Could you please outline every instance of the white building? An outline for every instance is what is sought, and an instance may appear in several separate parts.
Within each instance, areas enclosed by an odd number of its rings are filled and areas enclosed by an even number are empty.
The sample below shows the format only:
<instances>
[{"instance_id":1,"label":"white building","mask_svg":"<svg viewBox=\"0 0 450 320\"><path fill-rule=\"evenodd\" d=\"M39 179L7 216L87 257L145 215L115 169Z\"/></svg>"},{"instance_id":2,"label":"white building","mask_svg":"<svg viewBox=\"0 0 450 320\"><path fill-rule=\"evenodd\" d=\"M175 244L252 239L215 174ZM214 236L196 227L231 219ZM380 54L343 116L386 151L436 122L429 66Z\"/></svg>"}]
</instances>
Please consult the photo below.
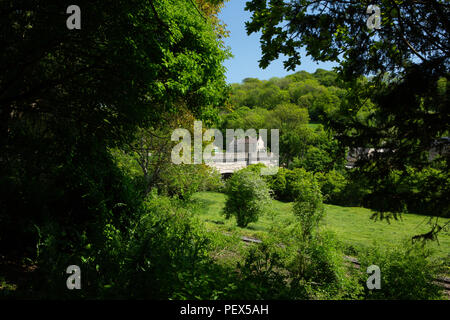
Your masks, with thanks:
<instances>
[{"instance_id":1,"label":"white building","mask_svg":"<svg viewBox=\"0 0 450 320\"><path fill-rule=\"evenodd\" d=\"M258 139L247 136L243 138L238 138L234 137L232 141L227 144L226 151L224 152L216 145L214 149L216 156L211 163L208 163L208 165L217 169L221 173L231 173L246 167L251 164L261 163L266 165L267 167L278 166L278 162L272 153L268 153L264 141L260 135Z\"/></svg>"}]
</instances>

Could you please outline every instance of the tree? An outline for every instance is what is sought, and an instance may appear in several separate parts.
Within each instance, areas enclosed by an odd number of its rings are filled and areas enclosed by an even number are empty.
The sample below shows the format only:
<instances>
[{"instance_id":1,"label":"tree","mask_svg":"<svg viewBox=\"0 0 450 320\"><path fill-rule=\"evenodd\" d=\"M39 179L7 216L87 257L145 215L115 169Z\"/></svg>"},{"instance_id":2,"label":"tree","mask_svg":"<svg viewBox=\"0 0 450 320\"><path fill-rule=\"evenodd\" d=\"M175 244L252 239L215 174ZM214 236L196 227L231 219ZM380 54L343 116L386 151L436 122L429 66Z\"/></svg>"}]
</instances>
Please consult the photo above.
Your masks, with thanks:
<instances>
[{"instance_id":1,"label":"tree","mask_svg":"<svg viewBox=\"0 0 450 320\"><path fill-rule=\"evenodd\" d=\"M81 30L68 30L65 25L67 4L54 0L43 3L18 0L0 2L0 23L2 27L0 62L0 228L1 242L21 244L36 240L33 224L49 218L67 227L80 227L75 234L81 233L81 225L101 214L127 216L122 210L132 210L132 206L123 195L125 188L108 151L110 147L122 146L133 140L136 127L164 126L163 114L175 114L185 108L197 117L212 116L213 110L225 100L227 89L222 63L228 54L221 44L210 22L206 21L188 1L143 0L107 2L78 1L77 5L81 8L82 22ZM31 239L15 239L27 232Z\"/></svg>"},{"instance_id":2,"label":"tree","mask_svg":"<svg viewBox=\"0 0 450 320\"><path fill-rule=\"evenodd\" d=\"M311 173L307 172L303 169L295 171L299 178L296 182L296 197L294 203L293 210L300 223L302 231L301 233L304 241L309 240L319 225L324 216L324 211L323 198L321 193L319 184Z\"/></svg>"},{"instance_id":3,"label":"tree","mask_svg":"<svg viewBox=\"0 0 450 320\"><path fill-rule=\"evenodd\" d=\"M246 228L249 223L257 221L260 215L264 213L270 203L270 191L265 182L260 176L259 174L251 170L246 170L244 169L234 173L232 177L227 181L226 188L226 193L228 196L224 210L225 216L228 220L232 216L236 217L237 224L239 227Z\"/></svg>"},{"instance_id":4,"label":"tree","mask_svg":"<svg viewBox=\"0 0 450 320\"><path fill-rule=\"evenodd\" d=\"M133 140L122 147L122 151L130 155L136 162L139 166L141 170L145 186L145 194L147 194L161 182L162 174L163 176L171 164L171 152L176 143L171 140L171 135L174 130L178 128L188 128L193 132L193 124L195 120L192 114L188 110L183 110L180 106L180 113L176 115L168 114L161 114L162 125L154 125L145 129L140 127L135 131Z\"/></svg>"},{"instance_id":5,"label":"tree","mask_svg":"<svg viewBox=\"0 0 450 320\"><path fill-rule=\"evenodd\" d=\"M229 36L229 32L226 28L226 25L220 20L218 16L221 10L224 6L226 2L230 0L195 0L199 10L210 20L219 39Z\"/></svg>"},{"instance_id":6,"label":"tree","mask_svg":"<svg viewBox=\"0 0 450 320\"><path fill-rule=\"evenodd\" d=\"M340 141L347 146L373 148L375 152L360 163L366 176L370 177L372 192L366 203L382 214L389 212L400 213L404 207L404 201L393 191L389 177L392 170L399 170L405 175L407 166L422 168L430 165L428 156L430 147L444 135L448 134L450 115L449 103L450 27L450 4L446 1L433 0L427 1L407 1L385 0L379 2L381 13L381 29L369 30L366 25L367 17L366 10L371 1L323 1L299 0L287 2L275 0L268 1L252 0L247 3L246 9L252 12L252 19L246 24L248 33L261 32L262 56L260 66L265 67L281 54L286 55L285 68L292 69L301 63L300 48L304 47L313 60L339 62L339 76L349 90L337 113L327 119L327 124L335 130ZM374 104L366 118L357 117L360 110L367 108L368 101ZM445 216L449 214L449 205L443 205L438 213ZM450 197L450 190L446 189L442 194L443 199ZM444 157L447 174L449 162L448 154ZM364 76L373 76L367 79L360 79Z\"/></svg>"},{"instance_id":7,"label":"tree","mask_svg":"<svg viewBox=\"0 0 450 320\"><path fill-rule=\"evenodd\" d=\"M281 131L286 130L284 131L292 130L301 125L304 125L308 123L309 119L308 111L306 109L298 107L297 105L288 103L283 103L278 105L270 114L268 119L266 120L270 128L276 128Z\"/></svg>"}]
</instances>

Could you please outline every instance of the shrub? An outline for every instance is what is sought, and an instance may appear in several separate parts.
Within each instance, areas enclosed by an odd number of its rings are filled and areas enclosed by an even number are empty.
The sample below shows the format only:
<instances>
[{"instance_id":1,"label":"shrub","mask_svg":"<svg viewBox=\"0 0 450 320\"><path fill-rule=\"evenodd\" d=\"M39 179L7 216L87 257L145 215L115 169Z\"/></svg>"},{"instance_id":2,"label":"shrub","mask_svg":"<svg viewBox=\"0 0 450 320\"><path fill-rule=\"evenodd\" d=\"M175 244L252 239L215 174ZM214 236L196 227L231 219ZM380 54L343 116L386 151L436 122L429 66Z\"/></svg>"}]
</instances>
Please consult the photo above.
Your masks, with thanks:
<instances>
[{"instance_id":1,"label":"shrub","mask_svg":"<svg viewBox=\"0 0 450 320\"><path fill-rule=\"evenodd\" d=\"M263 243L251 246L246 253L242 264L238 263L238 267L242 278L240 282L240 298L245 299L290 299L294 298L290 289L289 282L289 274L286 268L286 260L289 254L289 250L281 246L274 241L266 239Z\"/></svg>"},{"instance_id":2,"label":"shrub","mask_svg":"<svg viewBox=\"0 0 450 320\"><path fill-rule=\"evenodd\" d=\"M381 276L381 289L377 290L366 290L365 294L367 299L407 300L442 299L442 289L435 284L434 281L438 275L440 267L438 262L432 260L432 251L420 243L412 244L409 242L405 243L397 248L381 248L377 246L368 249L359 255L360 264L363 272L371 265L376 265L380 268ZM365 285L368 274L362 274L362 281Z\"/></svg>"},{"instance_id":3,"label":"shrub","mask_svg":"<svg viewBox=\"0 0 450 320\"><path fill-rule=\"evenodd\" d=\"M297 292L306 291L309 299L357 299L361 298L363 290L362 286L358 282L358 278L354 275L355 271L345 264L343 251L341 245L334 234L330 232L317 233L307 241L304 241L302 233L294 239L296 251L292 254L293 258L289 265L289 269L291 273L293 289Z\"/></svg>"},{"instance_id":4,"label":"shrub","mask_svg":"<svg viewBox=\"0 0 450 320\"><path fill-rule=\"evenodd\" d=\"M239 270L242 277L239 287L242 299L335 299L360 298L363 289L357 278L345 263L340 245L333 234L329 233L317 235L308 242L303 241L297 225L290 226L292 227L280 229L272 239L264 239L263 243L250 247L242 265L238 264Z\"/></svg>"},{"instance_id":5,"label":"shrub","mask_svg":"<svg viewBox=\"0 0 450 320\"><path fill-rule=\"evenodd\" d=\"M318 172L314 175L319 184L322 194L324 198L324 202L334 204L342 204L346 201L343 198L343 191L348 183L344 175L335 170L333 170L325 173Z\"/></svg>"},{"instance_id":6,"label":"shrub","mask_svg":"<svg viewBox=\"0 0 450 320\"><path fill-rule=\"evenodd\" d=\"M274 195L274 197L278 200L286 200L288 197L286 191L287 187L286 174L288 170L284 168L279 168L277 173L274 175L269 175L264 177L265 180L272 191Z\"/></svg>"},{"instance_id":7,"label":"shrub","mask_svg":"<svg viewBox=\"0 0 450 320\"><path fill-rule=\"evenodd\" d=\"M38 229L39 237L37 248L37 257L35 263L39 266L28 283L30 287L28 298L70 299L77 298L88 299L104 297L110 287L114 286L119 278L126 247L126 242L122 243L124 232L113 226L108 219L98 218L90 231L80 231L70 226L65 226L52 222L45 223L42 227ZM82 273L81 280L82 290L67 290L66 283L68 275L64 272L69 265L76 265L80 267Z\"/></svg>"},{"instance_id":8,"label":"shrub","mask_svg":"<svg viewBox=\"0 0 450 320\"><path fill-rule=\"evenodd\" d=\"M212 299L232 297L236 299L240 296L236 289L237 277L234 271L217 264L210 256L212 248L212 235L205 230L202 223L192 217L192 212L182 207L186 204L179 200L159 195L154 190L148 196L130 228L125 232L121 232L111 224L105 223L98 228L102 230L93 238L80 237L81 242L79 247L63 251L59 250L64 243L56 229L41 246L42 258L48 264L39 266L46 269L39 273L40 287L47 298L92 298L173 299ZM64 271L69 264L78 264L82 271L82 290L67 290L65 283L67 276Z\"/></svg>"},{"instance_id":9,"label":"shrub","mask_svg":"<svg viewBox=\"0 0 450 320\"><path fill-rule=\"evenodd\" d=\"M76 229L62 228L59 224L52 223L39 231L41 238L39 242L38 268L32 282L26 284L30 286L29 298L39 298L66 299L72 298L93 299L129 298L142 299L209 299L223 297L234 292L232 286L237 280L230 270L219 266L210 258L211 242L211 235L204 230L203 225L192 217L192 213L184 208L182 201L164 196L158 196L154 190L148 196L139 211L134 215L129 227L121 232L107 217L97 220L92 233L78 233ZM72 264L80 266L82 273L82 290L67 290L65 269ZM21 289L23 295L28 292Z\"/></svg>"},{"instance_id":10,"label":"shrub","mask_svg":"<svg viewBox=\"0 0 450 320\"><path fill-rule=\"evenodd\" d=\"M246 227L249 223L257 221L260 215L266 211L266 207L270 204L270 190L263 179L256 173L250 170L242 170L234 173L232 177L227 181L226 192L228 196L224 211L226 217L228 220L231 216L235 216L237 221L237 225L241 227Z\"/></svg>"},{"instance_id":11,"label":"shrub","mask_svg":"<svg viewBox=\"0 0 450 320\"><path fill-rule=\"evenodd\" d=\"M203 165L199 171L198 172L201 177L201 182L200 186L199 191L212 191L219 192L223 191L223 190L225 186L224 182L219 171L213 168Z\"/></svg>"},{"instance_id":12,"label":"shrub","mask_svg":"<svg viewBox=\"0 0 450 320\"><path fill-rule=\"evenodd\" d=\"M297 180L297 196L295 200L293 210L300 223L302 231L303 239L305 240L309 239L314 231L318 226L324 215L323 198L318 184L315 179L307 180L308 179Z\"/></svg>"},{"instance_id":13,"label":"shrub","mask_svg":"<svg viewBox=\"0 0 450 320\"><path fill-rule=\"evenodd\" d=\"M255 164L251 164L244 168L239 171L251 171L258 174L259 176L261 173L261 169L266 167L267 166L261 163L257 163Z\"/></svg>"},{"instance_id":14,"label":"shrub","mask_svg":"<svg viewBox=\"0 0 450 320\"><path fill-rule=\"evenodd\" d=\"M300 160L296 158L292 166L295 167L300 167L304 168L309 171L318 172L322 172L326 171L330 167L330 163L333 163L333 160L330 155L327 151L315 146L309 146L306 152L305 157Z\"/></svg>"},{"instance_id":15,"label":"shrub","mask_svg":"<svg viewBox=\"0 0 450 320\"><path fill-rule=\"evenodd\" d=\"M170 196L176 196L181 199L186 200L190 199L193 194L199 191L219 191L223 189L223 182L219 173L210 168L205 165L169 165L161 174L161 181L158 186L163 193Z\"/></svg>"},{"instance_id":16,"label":"shrub","mask_svg":"<svg viewBox=\"0 0 450 320\"><path fill-rule=\"evenodd\" d=\"M174 200L163 196L156 196L153 192L145 202L143 213L130 236L127 247L127 253L121 276L125 281L120 285L122 292L136 298L167 299L174 297L193 298L202 291L198 288L202 282L197 280L202 278L202 270L204 266L210 264L210 260L208 256L209 244L209 238L199 223L191 218L192 214Z\"/></svg>"},{"instance_id":17,"label":"shrub","mask_svg":"<svg viewBox=\"0 0 450 320\"><path fill-rule=\"evenodd\" d=\"M445 217L450 215L448 196L443 196L449 194L450 190L450 176L444 162L438 159L433 162L433 167L427 167L420 170L409 167L407 167L405 179L404 179L398 184L399 193L402 192L402 196L406 199L406 204L409 212L431 215L441 215Z\"/></svg>"},{"instance_id":18,"label":"shrub","mask_svg":"<svg viewBox=\"0 0 450 320\"><path fill-rule=\"evenodd\" d=\"M277 174L270 176L265 176L265 180L266 180L270 188L273 192L277 200L286 201L294 201L297 196L299 187L305 179L307 181L312 181L314 177L312 173L308 172L302 168L296 168L292 170L287 169L283 168L279 168Z\"/></svg>"}]
</instances>

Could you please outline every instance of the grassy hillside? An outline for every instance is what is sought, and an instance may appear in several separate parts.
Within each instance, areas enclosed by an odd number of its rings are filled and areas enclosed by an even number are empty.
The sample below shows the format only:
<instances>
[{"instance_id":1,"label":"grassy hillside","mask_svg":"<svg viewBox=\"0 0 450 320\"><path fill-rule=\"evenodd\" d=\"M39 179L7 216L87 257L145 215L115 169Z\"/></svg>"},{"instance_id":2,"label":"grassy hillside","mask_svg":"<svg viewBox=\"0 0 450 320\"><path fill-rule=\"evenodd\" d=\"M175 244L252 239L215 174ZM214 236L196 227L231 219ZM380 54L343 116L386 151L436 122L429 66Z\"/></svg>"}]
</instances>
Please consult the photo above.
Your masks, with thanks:
<instances>
[{"instance_id":1,"label":"grassy hillside","mask_svg":"<svg viewBox=\"0 0 450 320\"><path fill-rule=\"evenodd\" d=\"M342 242L348 246L357 249L370 245L375 242L388 246L398 244L405 239L409 239L414 235L429 231L430 226L426 224L430 217L412 214L404 214L401 221L393 221L389 224L385 221L374 221L369 219L371 211L367 209L358 207L343 207L332 205L326 205L326 211L324 228L334 231ZM213 192L201 192L194 195L195 205L195 211L199 218L204 221L209 229L217 230L260 238L266 234L274 223L288 223L293 220L292 203L284 203L273 199L271 212L260 218L258 222L249 224L247 228L238 228L234 219L226 220L221 212L226 200L226 195ZM450 256L450 232L442 232L439 238L440 244L434 243L432 245L440 257Z\"/></svg>"}]
</instances>

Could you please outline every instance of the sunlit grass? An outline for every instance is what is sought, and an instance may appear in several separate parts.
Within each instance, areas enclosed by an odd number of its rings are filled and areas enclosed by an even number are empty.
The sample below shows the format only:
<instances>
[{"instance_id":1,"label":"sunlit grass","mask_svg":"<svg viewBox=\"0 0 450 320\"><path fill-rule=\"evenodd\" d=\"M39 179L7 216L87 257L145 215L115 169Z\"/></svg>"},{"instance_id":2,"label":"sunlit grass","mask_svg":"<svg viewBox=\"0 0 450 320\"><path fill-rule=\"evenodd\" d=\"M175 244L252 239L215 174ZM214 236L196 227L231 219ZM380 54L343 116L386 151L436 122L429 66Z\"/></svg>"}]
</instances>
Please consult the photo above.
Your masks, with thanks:
<instances>
[{"instance_id":1,"label":"sunlit grass","mask_svg":"<svg viewBox=\"0 0 450 320\"><path fill-rule=\"evenodd\" d=\"M410 240L412 236L430 231L430 225L427 224L429 217L415 214L402 214L402 220L396 221L391 220L390 224L385 221L374 221L370 219L372 211L358 207L346 207L331 205L325 205L326 211L323 228L334 231L343 243L358 250L375 242L384 246L395 246L406 240ZM261 238L269 232L274 223L289 223L293 221L292 204L273 200L271 210L272 214L267 214L261 217L258 222L249 224L247 228L237 227L234 217L228 220L221 214L226 200L226 195L214 192L201 192L194 195L196 206L195 211L199 218L204 221L209 229L252 237ZM439 244L435 242L430 245L436 249L437 256L445 257L450 255L450 231L440 233Z\"/></svg>"},{"instance_id":2,"label":"sunlit grass","mask_svg":"<svg viewBox=\"0 0 450 320\"><path fill-rule=\"evenodd\" d=\"M321 124L319 123L312 122L308 123L308 125L311 129L315 129L319 127Z\"/></svg>"}]
</instances>

